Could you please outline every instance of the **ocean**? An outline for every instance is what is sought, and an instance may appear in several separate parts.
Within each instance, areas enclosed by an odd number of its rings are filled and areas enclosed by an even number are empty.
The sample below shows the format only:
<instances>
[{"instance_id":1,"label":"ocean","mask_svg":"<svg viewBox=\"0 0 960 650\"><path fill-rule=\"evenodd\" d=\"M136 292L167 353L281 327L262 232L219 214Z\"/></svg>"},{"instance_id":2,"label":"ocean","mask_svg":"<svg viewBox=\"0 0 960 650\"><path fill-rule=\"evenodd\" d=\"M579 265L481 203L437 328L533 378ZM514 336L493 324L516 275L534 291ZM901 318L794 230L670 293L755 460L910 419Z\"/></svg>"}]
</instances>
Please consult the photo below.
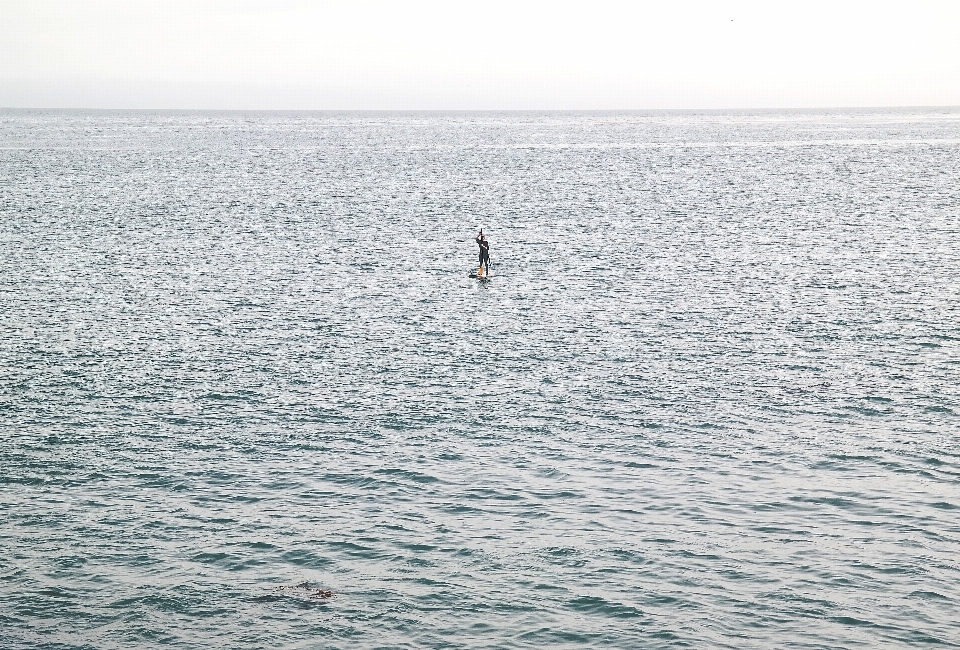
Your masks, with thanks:
<instances>
[{"instance_id":1,"label":"ocean","mask_svg":"<svg viewBox=\"0 0 960 650\"><path fill-rule=\"evenodd\" d=\"M4 648L828 648L960 646L960 108L777 111L409 113L0 110L0 645ZM491 276L477 281L477 231L490 240Z\"/></svg>"}]
</instances>

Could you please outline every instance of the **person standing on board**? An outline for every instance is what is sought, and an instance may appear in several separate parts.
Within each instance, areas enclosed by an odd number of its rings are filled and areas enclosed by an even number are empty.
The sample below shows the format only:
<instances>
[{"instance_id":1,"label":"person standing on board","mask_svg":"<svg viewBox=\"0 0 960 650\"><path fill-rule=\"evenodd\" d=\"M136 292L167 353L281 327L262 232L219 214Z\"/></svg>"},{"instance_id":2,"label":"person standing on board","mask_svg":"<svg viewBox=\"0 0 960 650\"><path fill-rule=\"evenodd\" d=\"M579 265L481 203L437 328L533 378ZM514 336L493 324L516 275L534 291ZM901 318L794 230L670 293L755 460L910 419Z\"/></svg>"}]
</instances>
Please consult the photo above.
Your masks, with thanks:
<instances>
[{"instance_id":1,"label":"person standing on board","mask_svg":"<svg viewBox=\"0 0 960 650\"><path fill-rule=\"evenodd\" d=\"M479 247L479 256L480 268L477 275L483 275L489 271L489 243L486 239L481 229L476 239L476 242Z\"/></svg>"}]
</instances>

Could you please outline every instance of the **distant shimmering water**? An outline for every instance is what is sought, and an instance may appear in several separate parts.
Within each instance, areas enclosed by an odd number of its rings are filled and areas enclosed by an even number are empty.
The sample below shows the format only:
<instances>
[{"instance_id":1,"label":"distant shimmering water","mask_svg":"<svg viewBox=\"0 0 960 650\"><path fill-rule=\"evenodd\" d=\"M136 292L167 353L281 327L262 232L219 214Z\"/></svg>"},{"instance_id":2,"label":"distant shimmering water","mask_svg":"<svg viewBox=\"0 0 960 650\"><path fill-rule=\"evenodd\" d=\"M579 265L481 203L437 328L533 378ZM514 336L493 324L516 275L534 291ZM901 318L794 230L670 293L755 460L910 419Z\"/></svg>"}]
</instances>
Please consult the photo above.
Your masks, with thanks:
<instances>
[{"instance_id":1,"label":"distant shimmering water","mask_svg":"<svg viewBox=\"0 0 960 650\"><path fill-rule=\"evenodd\" d=\"M682 113L232 113L0 111L0 646L7 648L604 648L887 647L960 643L960 109ZM491 240L492 279L471 280L480 226Z\"/></svg>"}]
</instances>

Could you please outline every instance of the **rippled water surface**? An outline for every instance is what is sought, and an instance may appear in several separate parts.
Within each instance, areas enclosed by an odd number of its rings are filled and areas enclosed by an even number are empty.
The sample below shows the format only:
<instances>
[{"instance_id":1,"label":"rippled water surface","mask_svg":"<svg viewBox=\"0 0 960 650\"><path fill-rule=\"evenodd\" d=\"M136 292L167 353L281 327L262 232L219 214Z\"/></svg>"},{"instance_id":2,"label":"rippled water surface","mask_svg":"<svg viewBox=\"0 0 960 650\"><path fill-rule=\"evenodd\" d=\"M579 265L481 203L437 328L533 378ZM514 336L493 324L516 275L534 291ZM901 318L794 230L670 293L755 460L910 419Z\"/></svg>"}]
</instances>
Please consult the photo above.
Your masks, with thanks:
<instances>
[{"instance_id":1,"label":"rippled water surface","mask_svg":"<svg viewBox=\"0 0 960 650\"><path fill-rule=\"evenodd\" d=\"M0 111L0 645L6 648L184 648L881 647L960 643L960 110L714 113L335 114ZM475 281L477 228L491 240L492 277Z\"/></svg>"}]
</instances>

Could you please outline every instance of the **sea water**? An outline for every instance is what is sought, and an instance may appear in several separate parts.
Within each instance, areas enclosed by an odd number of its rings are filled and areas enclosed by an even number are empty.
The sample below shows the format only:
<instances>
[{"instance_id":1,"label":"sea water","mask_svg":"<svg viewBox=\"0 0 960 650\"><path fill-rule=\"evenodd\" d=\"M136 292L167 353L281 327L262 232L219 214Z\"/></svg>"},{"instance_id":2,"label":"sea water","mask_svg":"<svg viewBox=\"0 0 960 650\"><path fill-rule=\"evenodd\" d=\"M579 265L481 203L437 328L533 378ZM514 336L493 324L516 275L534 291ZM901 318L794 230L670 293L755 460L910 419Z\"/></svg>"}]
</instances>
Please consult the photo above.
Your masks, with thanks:
<instances>
[{"instance_id":1,"label":"sea water","mask_svg":"<svg viewBox=\"0 0 960 650\"><path fill-rule=\"evenodd\" d=\"M605 648L886 647L960 644L960 109L585 113L290 113L1 111L0 136L0 646L7 648ZM491 243L491 276L478 282L476 236L481 227Z\"/></svg>"}]
</instances>

